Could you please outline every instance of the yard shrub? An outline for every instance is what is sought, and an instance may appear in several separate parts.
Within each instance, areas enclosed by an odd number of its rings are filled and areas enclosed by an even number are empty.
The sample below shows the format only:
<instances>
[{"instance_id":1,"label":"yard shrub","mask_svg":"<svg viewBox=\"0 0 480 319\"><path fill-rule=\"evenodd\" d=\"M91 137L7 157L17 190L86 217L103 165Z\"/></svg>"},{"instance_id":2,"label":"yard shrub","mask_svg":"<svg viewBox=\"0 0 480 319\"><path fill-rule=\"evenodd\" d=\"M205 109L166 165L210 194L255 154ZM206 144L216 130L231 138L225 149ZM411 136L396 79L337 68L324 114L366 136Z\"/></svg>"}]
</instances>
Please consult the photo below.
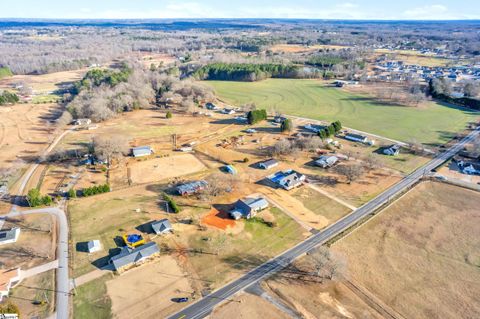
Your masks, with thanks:
<instances>
[{"instance_id":1,"label":"yard shrub","mask_svg":"<svg viewBox=\"0 0 480 319\"><path fill-rule=\"evenodd\" d=\"M166 114L166 118L169 119L171 119L173 116L171 112L169 110Z\"/></svg>"},{"instance_id":2,"label":"yard shrub","mask_svg":"<svg viewBox=\"0 0 480 319\"><path fill-rule=\"evenodd\" d=\"M255 110L249 111L247 115L248 123L251 125L267 119L267 113L265 109L260 109L262 110Z\"/></svg>"},{"instance_id":3,"label":"yard shrub","mask_svg":"<svg viewBox=\"0 0 480 319\"><path fill-rule=\"evenodd\" d=\"M289 132L293 130L293 124L291 119L285 119L281 124L280 130L282 131L280 132Z\"/></svg>"},{"instance_id":4,"label":"yard shrub","mask_svg":"<svg viewBox=\"0 0 480 319\"><path fill-rule=\"evenodd\" d=\"M168 194L163 194L163 198L167 203L174 213L179 213L180 211L180 209L177 204L173 199L173 198L167 195Z\"/></svg>"},{"instance_id":5,"label":"yard shrub","mask_svg":"<svg viewBox=\"0 0 480 319\"><path fill-rule=\"evenodd\" d=\"M68 196L70 199L75 198L77 197L77 193L76 193L75 189L71 188L68 192Z\"/></svg>"}]
</instances>

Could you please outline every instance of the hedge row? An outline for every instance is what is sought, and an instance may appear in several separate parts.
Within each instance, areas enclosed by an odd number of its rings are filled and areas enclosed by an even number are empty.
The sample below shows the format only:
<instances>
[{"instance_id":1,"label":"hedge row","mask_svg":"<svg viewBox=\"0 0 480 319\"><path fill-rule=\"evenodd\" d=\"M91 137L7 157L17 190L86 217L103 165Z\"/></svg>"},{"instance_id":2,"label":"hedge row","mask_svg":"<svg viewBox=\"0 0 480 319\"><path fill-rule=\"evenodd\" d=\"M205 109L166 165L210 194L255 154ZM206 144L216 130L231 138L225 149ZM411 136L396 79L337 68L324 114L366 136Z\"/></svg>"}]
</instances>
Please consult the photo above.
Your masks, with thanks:
<instances>
[{"instance_id":1,"label":"hedge row","mask_svg":"<svg viewBox=\"0 0 480 319\"><path fill-rule=\"evenodd\" d=\"M332 123L328 126L319 131L318 134L321 139L325 139L338 133L342 129L342 125L340 121L337 121Z\"/></svg>"},{"instance_id":2,"label":"hedge row","mask_svg":"<svg viewBox=\"0 0 480 319\"><path fill-rule=\"evenodd\" d=\"M83 196L87 197L90 196L96 195L98 194L110 192L110 186L107 184L102 184L104 185L100 185L87 188L84 188L82 192Z\"/></svg>"}]
</instances>

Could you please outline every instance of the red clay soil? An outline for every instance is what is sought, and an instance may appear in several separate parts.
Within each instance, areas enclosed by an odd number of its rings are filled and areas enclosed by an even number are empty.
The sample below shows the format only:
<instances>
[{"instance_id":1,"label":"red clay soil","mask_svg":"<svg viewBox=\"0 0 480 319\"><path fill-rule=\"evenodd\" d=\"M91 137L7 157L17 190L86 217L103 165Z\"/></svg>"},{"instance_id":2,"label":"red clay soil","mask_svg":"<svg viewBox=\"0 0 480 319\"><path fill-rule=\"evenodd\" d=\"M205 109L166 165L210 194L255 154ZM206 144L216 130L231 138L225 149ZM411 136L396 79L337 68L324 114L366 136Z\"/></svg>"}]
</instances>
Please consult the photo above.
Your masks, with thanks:
<instances>
[{"instance_id":1,"label":"red clay soil","mask_svg":"<svg viewBox=\"0 0 480 319\"><path fill-rule=\"evenodd\" d=\"M209 226L215 227L220 229L225 230L229 227L234 227L236 223L235 222L234 220L230 219L228 213L212 208L210 212L202 219L202 223Z\"/></svg>"}]
</instances>

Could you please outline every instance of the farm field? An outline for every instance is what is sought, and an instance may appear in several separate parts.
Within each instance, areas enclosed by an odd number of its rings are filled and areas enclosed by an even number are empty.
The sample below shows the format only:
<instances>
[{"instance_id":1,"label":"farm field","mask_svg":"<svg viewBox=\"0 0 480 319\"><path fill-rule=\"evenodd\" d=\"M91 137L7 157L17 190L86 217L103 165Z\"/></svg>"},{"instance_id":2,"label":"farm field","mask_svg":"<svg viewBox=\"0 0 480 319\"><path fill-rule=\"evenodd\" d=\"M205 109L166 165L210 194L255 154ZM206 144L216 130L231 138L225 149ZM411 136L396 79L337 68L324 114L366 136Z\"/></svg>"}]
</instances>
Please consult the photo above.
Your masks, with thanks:
<instances>
[{"instance_id":1,"label":"farm field","mask_svg":"<svg viewBox=\"0 0 480 319\"><path fill-rule=\"evenodd\" d=\"M372 220L332 246L334 250L344 254L348 260L349 276L404 317L411 318L475 318L480 312L480 304L478 300L480 273L478 266L480 253L479 228L480 211L478 209L479 193L449 185L424 181Z\"/></svg>"},{"instance_id":2,"label":"farm field","mask_svg":"<svg viewBox=\"0 0 480 319\"><path fill-rule=\"evenodd\" d=\"M480 113L451 106L445 106L429 101L419 108L384 104L379 103L368 95L351 94L341 89L326 86L325 82L313 80L269 79L261 82L245 82L211 81L205 82L213 87L221 99L228 103L236 105L253 102L259 107L269 110L273 108L290 115L329 121L340 120L345 126L402 141L408 142L414 139L425 144L430 143L434 144L447 142L456 132L464 130L468 123L479 119ZM397 125L401 121L402 125Z\"/></svg>"}]
</instances>

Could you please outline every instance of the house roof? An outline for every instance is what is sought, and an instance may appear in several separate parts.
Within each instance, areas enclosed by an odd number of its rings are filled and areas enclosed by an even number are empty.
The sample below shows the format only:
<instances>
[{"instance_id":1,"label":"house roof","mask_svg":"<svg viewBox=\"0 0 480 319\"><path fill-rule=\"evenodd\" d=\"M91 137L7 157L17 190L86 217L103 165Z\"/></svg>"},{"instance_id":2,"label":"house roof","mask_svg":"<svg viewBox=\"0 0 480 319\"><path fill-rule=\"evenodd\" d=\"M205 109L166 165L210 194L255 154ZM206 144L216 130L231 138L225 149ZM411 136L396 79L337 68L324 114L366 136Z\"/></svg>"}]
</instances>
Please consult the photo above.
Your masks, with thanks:
<instances>
[{"instance_id":1,"label":"house roof","mask_svg":"<svg viewBox=\"0 0 480 319\"><path fill-rule=\"evenodd\" d=\"M206 187L208 184L206 181L202 180L200 181L196 181L180 185L176 188L177 190L180 194L187 193L193 193L197 191L202 188Z\"/></svg>"},{"instance_id":2,"label":"house roof","mask_svg":"<svg viewBox=\"0 0 480 319\"><path fill-rule=\"evenodd\" d=\"M172 230L172 228L171 224L168 219L163 219L161 220L155 221L151 223L151 226L153 230L156 234L167 232Z\"/></svg>"},{"instance_id":3,"label":"house roof","mask_svg":"<svg viewBox=\"0 0 480 319\"><path fill-rule=\"evenodd\" d=\"M268 206L268 203L264 198L260 197L256 198L248 197L240 200L236 203L240 202L244 202L243 203L248 206L252 209L260 208L261 207Z\"/></svg>"},{"instance_id":4,"label":"house roof","mask_svg":"<svg viewBox=\"0 0 480 319\"><path fill-rule=\"evenodd\" d=\"M142 146L138 147L132 148L132 153L134 156L145 155L145 154L150 155L152 152L153 151L151 147L149 146Z\"/></svg>"},{"instance_id":5,"label":"house roof","mask_svg":"<svg viewBox=\"0 0 480 319\"><path fill-rule=\"evenodd\" d=\"M354 138L359 139L367 139L367 137L359 134L349 133L345 135L347 136L346 137Z\"/></svg>"},{"instance_id":6,"label":"house roof","mask_svg":"<svg viewBox=\"0 0 480 319\"><path fill-rule=\"evenodd\" d=\"M0 242L6 241L13 240L17 237L19 232L20 232L20 228L16 227L15 227L8 230L1 230L0 233Z\"/></svg>"},{"instance_id":7,"label":"house roof","mask_svg":"<svg viewBox=\"0 0 480 319\"><path fill-rule=\"evenodd\" d=\"M270 166L277 165L279 162L277 160L273 159L270 159L268 160L261 163L259 163L267 167Z\"/></svg>"},{"instance_id":8,"label":"house roof","mask_svg":"<svg viewBox=\"0 0 480 319\"><path fill-rule=\"evenodd\" d=\"M150 242L145 244L134 249L127 247L123 247L120 253L116 255L111 258L111 262L116 270L130 264L135 263L143 259L161 251L155 242Z\"/></svg>"}]
</instances>

